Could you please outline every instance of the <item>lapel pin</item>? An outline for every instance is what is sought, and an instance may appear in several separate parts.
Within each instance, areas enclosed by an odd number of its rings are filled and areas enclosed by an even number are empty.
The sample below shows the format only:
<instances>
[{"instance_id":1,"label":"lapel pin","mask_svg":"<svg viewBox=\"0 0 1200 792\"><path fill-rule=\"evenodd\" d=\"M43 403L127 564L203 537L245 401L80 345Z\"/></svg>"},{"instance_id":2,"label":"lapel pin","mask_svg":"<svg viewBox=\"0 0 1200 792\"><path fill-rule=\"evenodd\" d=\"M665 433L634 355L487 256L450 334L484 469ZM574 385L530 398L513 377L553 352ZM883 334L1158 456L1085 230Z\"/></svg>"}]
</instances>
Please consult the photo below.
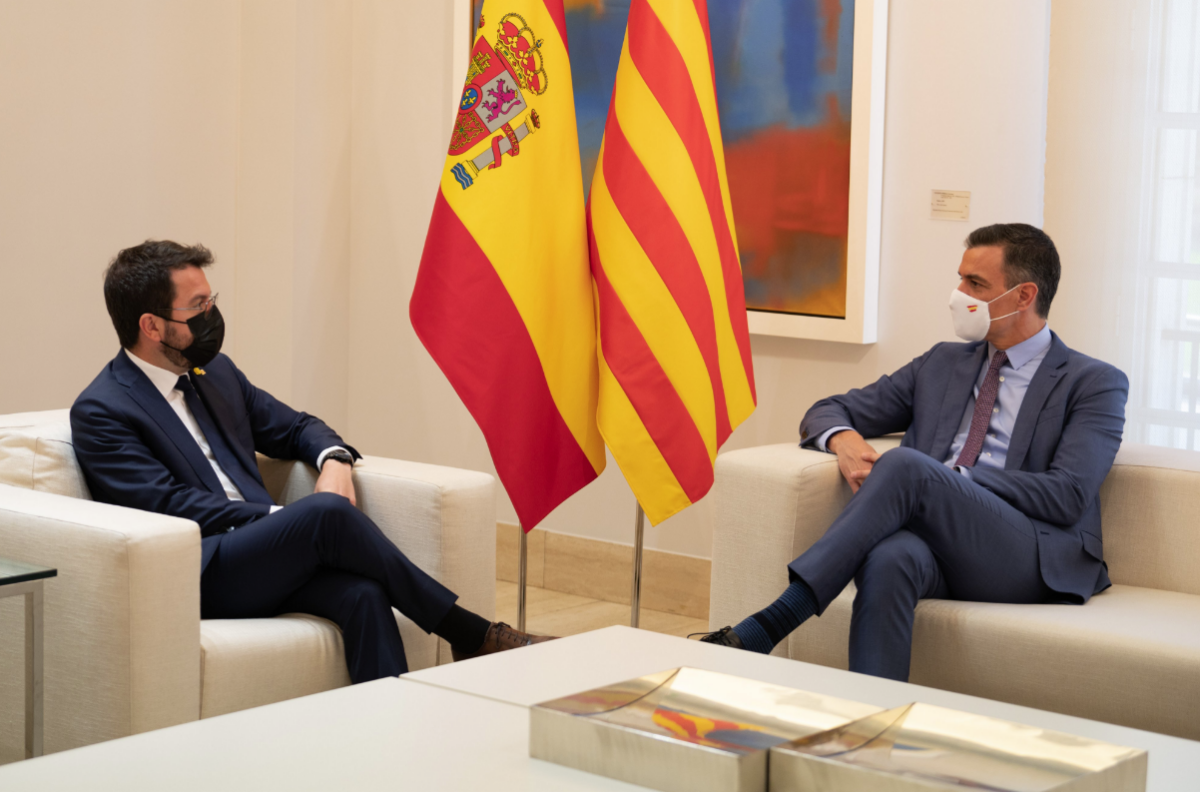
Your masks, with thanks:
<instances>
[{"instance_id":1,"label":"lapel pin","mask_svg":"<svg viewBox=\"0 0 1200 792\"><path fill-rule=\"evenodd\" d=\"M193 370L194 373L199 376L203 376L207 373L201 368L199 367L194 367Z\"/></svg>"}]
</instances>

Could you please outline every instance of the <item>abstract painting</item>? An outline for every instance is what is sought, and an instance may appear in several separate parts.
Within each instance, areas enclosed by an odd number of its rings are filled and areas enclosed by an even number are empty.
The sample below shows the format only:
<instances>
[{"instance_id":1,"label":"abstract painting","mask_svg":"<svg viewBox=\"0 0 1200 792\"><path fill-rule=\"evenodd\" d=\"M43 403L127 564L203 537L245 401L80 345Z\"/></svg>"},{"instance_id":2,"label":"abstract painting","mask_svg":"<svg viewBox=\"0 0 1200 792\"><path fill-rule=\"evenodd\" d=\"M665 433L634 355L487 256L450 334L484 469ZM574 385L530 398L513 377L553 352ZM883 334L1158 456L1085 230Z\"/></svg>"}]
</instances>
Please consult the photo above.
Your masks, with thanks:
<instances>
[{"instance_id":1,"label":"abstract painting","mask_svg":"<svg viewBox=\"0 0 1200 792\"><path fill-rule=\"evenodd\" d=\"M721 126L748 310L827 319L863 318L861 275L855 280L859 287L848 289L848 272L857 262L848 261L848 241L855 225L850 218L852 166L851 106L855 64L855 5L873 0L707 0ZM565 0L566 15L585 191L589 188L600 146L623 41L630 0ZM848 298L861 301L856 310L848 310ZM778 333L821 338L821 333ZM478 21L479 0L472 20Z\"/></svg>"}]
</instances>

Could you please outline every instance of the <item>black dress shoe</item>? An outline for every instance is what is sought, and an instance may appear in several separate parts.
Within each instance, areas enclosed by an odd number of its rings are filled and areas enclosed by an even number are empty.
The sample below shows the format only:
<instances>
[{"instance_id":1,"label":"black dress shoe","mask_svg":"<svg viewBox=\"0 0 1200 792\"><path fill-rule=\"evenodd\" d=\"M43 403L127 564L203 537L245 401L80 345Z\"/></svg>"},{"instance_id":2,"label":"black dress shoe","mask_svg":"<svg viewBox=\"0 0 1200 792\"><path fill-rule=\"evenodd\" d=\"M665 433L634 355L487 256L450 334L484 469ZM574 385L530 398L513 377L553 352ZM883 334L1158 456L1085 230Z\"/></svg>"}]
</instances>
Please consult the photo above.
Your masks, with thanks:
<instances>
[{"instance_id":1,"label":"black dress shoe","mask_svg":"<svg viewBox=\"0 0 1200 792\"><path fill-rule=\"evenodd\" d=\"M745 649L743 642L731 626L727 626L716 631L705 634L697 633L692 635L704 635L699 641L740 649Z\"/></svg>"}]
</instances>

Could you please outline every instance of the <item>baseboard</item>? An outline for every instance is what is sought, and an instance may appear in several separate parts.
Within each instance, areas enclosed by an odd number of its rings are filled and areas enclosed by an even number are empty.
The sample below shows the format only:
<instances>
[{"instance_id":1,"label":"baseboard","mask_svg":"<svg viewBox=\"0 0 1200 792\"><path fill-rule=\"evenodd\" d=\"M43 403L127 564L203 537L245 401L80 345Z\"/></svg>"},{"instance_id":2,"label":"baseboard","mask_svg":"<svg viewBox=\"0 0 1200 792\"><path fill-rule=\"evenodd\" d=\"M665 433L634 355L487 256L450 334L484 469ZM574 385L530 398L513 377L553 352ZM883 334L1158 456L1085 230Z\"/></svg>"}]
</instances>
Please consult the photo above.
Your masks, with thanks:
<instances>
[{"instance_id":1,"label":"baseboard","mask_svg":"<svg viewBox=\"0 0 1200 792\"><path fill-rule=\"evenodd\" d=\"M633 546L534 529L527 537L527 581L529 585L595 599L624 604L630 604ZM642 607L702 619L708 619L711 570L711 560L646 548L643 555ZM497 580L513 582L518 580L519 526L501 521L497 526Z\"/></svg>"}]
</instances>

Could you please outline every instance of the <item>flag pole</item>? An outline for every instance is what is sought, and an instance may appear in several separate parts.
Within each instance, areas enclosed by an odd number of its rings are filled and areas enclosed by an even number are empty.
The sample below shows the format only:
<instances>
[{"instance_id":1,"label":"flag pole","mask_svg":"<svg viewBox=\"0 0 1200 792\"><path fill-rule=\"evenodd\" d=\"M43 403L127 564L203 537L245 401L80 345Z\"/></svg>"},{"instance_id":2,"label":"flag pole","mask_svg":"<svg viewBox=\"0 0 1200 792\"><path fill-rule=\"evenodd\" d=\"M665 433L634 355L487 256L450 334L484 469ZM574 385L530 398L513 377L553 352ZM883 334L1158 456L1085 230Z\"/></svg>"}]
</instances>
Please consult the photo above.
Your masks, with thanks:
<instances>
[{"instance_id":1,"label":"flag pole","mask_svg":"<svg viewBox=\"0 0 1200 792\"><path fill-rule=\"evenodd\" d=\"M527 536L523 527L518 526L520 531L519 548L518 591L518 618L517 631L525 632L526 627L526 609L527 561Z\"/></svg>"},{"instance_id":2,"label":"flag pole","mask_svg":"<svg viewBox=\"0 0 1200 792\"><path fill-rule=\"evenodd\" d=\"M635 517L635 539L633 563L631 601L631 626L637 628L639 624L642 563L645 515L639 501L636 506Z\"/></svg>"}]
</instances>

